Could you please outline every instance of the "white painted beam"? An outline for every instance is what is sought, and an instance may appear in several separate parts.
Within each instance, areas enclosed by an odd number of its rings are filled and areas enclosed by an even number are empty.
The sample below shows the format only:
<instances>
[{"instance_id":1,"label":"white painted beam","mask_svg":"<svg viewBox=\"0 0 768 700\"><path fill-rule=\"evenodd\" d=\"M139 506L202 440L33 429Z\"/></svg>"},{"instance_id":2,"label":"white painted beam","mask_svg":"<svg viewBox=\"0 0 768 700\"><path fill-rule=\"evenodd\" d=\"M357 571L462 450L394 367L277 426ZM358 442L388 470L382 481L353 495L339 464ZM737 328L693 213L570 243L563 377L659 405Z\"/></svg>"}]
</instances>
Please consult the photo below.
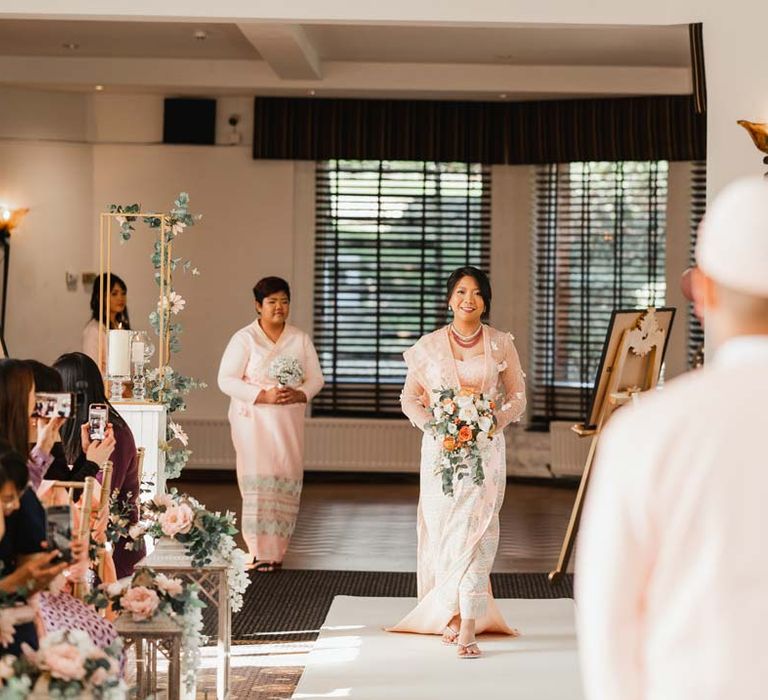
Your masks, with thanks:
<instances>
[{"instance_id":1,"label":"white painted beam","mask_svg":"<svg viewBox=\"0 0 768 700\"><path fill-rule=\"evenodd\" d=\"M576 3L571 0L551 0L547 2L531 2L527 0L475 0L471 2L456 0L390 0L376 2L355 0L258 0L218 0L214 4L207 0L133 0L129 3L109 3L99 0L0 0L0 16L23 18L55 18L108 20L125 19L148 21L168 20L177 21L220 21L233 22L244 20L297 23L362 23L435 24L473 26L528 23L583 24L684 24L710 17L716 21L724 14L718 3L698 0L649 0L637 3L622 3L615 0L593 0L588 3ZM733 12L747 11L745 0L737 4Z\"/></svg>"},{"instance_id":2,"label":"white painted beam","mask_svg":"<svg viewBox=\"0 0 768 700\"><path fill-rule=\"evenodd\" d=\"M324 62L322 80L295 80L288 82L278 77L265 61L113 58L67 58L0 56L0 84L20 86L71 89L92 89L93 85L102 84L109 90L201 94L316 95L320 97L407 97L419 99L460 99L479 100L498 99L503 93L510 99L669 94L689 94L691 90L690 70L683 68L576 66L521 66L465 64L417 64Z\"/></svg>"},{"instance_id":3,"label":"white painted beam","mask_svg":"<svg viewBox=\"0 0 768 700\"><path fill-rule=\"evenodd\" d=\"M322 76L322 68L320 59L314 47L301 26L288 24L241 23L237 26L279 78L287 80L319 80Z\"/></svg>"}]
</instances>

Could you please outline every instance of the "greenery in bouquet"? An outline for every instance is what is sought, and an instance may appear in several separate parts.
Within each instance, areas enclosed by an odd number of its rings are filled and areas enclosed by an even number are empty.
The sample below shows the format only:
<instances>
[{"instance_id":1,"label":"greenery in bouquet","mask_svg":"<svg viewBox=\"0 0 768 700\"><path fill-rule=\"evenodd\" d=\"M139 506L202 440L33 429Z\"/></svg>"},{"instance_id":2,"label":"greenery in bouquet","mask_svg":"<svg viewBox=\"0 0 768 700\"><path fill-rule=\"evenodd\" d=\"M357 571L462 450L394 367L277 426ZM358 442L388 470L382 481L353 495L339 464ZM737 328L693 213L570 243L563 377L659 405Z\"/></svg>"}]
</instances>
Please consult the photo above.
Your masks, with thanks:
<instances>
[{"instance_id":1,"label":"greenery in bouquet","mask_svg":"<svg viewBox=\"0 0 768 700\"><path fill-rule=\"evenodd\" d=\"M122 640L118 637L109 647L102 649L94 644L87 632L80 630L61 630L50 633L40 640L40 648L36 651L22 643L22 655L18 657L7 655L0 659L0 697L16 700L28 697L32 692L54 698L77 697L86 692L98 700L117 700L126 697L127 688L121 678L119 659L122 653Z\"/></svg>"},{"instance_id":2,"label":"greenery in bouquet","mask_svg":"<svg viewBox=\"0 0 768 700\"><path fill-rule=\"evenodd\" d=\"M448 386L433 390L435 397L432 407L432 419L425 424L425 429L439 441L439 448L433 472L441 478L443 494L453 496L456 482L469 476L475 485L482 486L485 478L483 466L484 456L494 436L496 428L496 420L494 414L495 404L491 397L465 389L457 390Z\"/></svg>"},{"instance_id":3,"label":"greenery in bouquet","mask_svg":"<svg viewBox=\"0 0 768 700\"><path fill-rule=\"evenodd\" d=\"M129 531L132 519L136 513L137 507L133 495L129 492L124 500L119 499L119 489L115 489L112 494L109 505L109 512L106 529L106 540L114 546L122 539L129 539Z\"/></svg>"},{"instance_id":4,"label":"greenery in bouquet","mask_svg":"<svg viewBox=\"0 0 768 700\"><path fill-rule=\"evenodd\" d=\"M148 568L138 568L130 581L103 584L89 594L86 601L100 610L110 605L113 610L127 614L136 622L152 620L158 615L165 614L182 628L182 653L181 664L187 688L192 688L200 662L200 648L204 644L202 610L206 605L199 597L199 588L196 584L186 582L178 578L172 578Z\"/></svg>"},{"instance_id":5,"label":"greenery in bouquet","mask_svg":"<svg viewBox=\"0 0 768 700\"><path fill-rule=\"evenodd\" d=\"M228 566L228 586L232 611L237 612L242 608L243 594L250 582L246 572L247 554L237 547L234 538L238 531L235 524L235 516L231 513L210 512L195 499L185 494L179 494L175 488L168 493L160 495L142 504L140 522L129 529L129 535L135 542L147 534L156 540L162 537L171 537L182 544L194 567L203 567L218 559Z\"/></svg>"},{"instance_id":6,"label":"greenery in bouquet","mask_svg":"<svg viewBox=\"0 0 768 700\"><path fill-rule=\"evenodd\" d=\"M183 192L178 195L171 210L164 216L165 228L161 228L163 223L160 217L143 217L143 222L151 228L160 230L151 257L155 282L160 285L162 268L171 270L170 284L164 289L164 296L149 316L150 325L159 337L161 324L169 331L168 348L169 353L178 353L181 348L180 338L184 326L175 318L185 309L186 301L173 289L173 274L178 268L195 276L199 275L199 270L188 260L173 256L171 243L189 227L193 226L203 217L189 212L189 195ZM147 395L150 400L165 403L169 415L186 410L185 396L193 390L207 387L205 383L171 370L170 361L167 367L149 371L147 375ZM193 453L188 449L186 440L181 440L172 428L173 421L169 421L165 439L159 444L166 457L166 479L177 478ZM130 241L141 209L140 204L120 205L111 204L110 212L121 215L116 218L119 225L122 241ZM159 236L165 236L165 248Z\"/></svg>"}]
</instances>

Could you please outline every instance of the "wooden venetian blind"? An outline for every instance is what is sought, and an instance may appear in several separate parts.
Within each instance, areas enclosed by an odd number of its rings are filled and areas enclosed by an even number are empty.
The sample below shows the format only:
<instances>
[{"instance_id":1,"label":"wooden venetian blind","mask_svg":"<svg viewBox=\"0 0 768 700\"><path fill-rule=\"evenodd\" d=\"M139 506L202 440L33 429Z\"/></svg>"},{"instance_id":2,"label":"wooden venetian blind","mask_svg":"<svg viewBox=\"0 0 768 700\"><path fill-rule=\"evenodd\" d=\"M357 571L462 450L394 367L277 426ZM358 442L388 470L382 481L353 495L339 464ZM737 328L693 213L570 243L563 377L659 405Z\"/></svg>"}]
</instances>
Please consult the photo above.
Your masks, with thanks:
<instances>
[{"instance_id":1,"label":"wooden venetian blind","mask_svg":"<svg viewBox=\"0 0 768 700\"><path fill-rule=\"evenodd\" d=\"M452 269L469 263L488 271L490 255L490 169L474 164L375 160L328 160L316 164L316 235L314 305L314 339L326 381L323 391L313 400L313 416L402 417L398 399L406 372L402 353L422 335L446 323L445 283Z\"/></svg>"},{"instance_id":2,"label":"wooden venetian blind","mask_svg":"<svg viewBox=\"0 0 768 700\"><path fill-rule=\"evenodd\" d=\"M698 228L706 210L706 161L696 161L691 163L691 188L690 192L691 204L690 222L691 226L690 239L690 263L695 265L695 249L697 240ZM703 353L704 343L704 330L693 312L693 306L689 304L687 344L688 367L693 367L698 356Z\"/></svg>"},{"instance_id":3,"label":"wooden venetian blind","mask_svg":"<svg viewBox=\"0 0 768 700\"><path fill-rule=\"evenodd\" d=\"M584 420L611 313L616 308L641 308L653 304L665 304L665 247L668 165L666 161L596 162L552 164L535 168L531 335L531 428L546 428L552 420Z\"/></svg>"}]
</instances>

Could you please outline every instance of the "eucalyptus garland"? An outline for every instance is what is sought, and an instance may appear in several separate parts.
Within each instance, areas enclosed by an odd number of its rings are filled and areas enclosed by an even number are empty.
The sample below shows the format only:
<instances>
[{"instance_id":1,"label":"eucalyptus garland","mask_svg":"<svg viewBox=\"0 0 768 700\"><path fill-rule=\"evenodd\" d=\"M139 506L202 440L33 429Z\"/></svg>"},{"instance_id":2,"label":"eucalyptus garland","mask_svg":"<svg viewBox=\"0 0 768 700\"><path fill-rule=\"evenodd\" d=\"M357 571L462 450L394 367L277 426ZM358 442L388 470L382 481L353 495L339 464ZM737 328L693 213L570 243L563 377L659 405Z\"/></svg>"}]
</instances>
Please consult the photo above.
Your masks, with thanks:
<instances>
[{"instance_id":1,"label":"eucalyptus garland","mask_svg":"<svg viewBox=\"0 0 768 700\"><path fill-rule=\"evenodd\" d=\"M142 206L137 203L126 205L110 204L109 213L119 214L116 219L120 227L120 235L123 242L130 241L140 217L145 225L158 230L151 257L154 280L160 286L162 268L171 269L170 284L164 289L164 296L158 304L158 308L149 314L149 322L160 342L160 322L169 333L168 348L170 353L178 353L181 348L180 338L184 326L175 318L185 309L186 301L173 289L173 273L179 269L194 276L200 275L198 268L192 266L192 262L181 257L174 257L170 244L189 227L194 226L203 216L189 212L189 196L185 191L178 195L171 209L165 217L165 228L160 216L138 217ZM169 356L168 366L147 372L147 394L150 399L165 404L169 416L186 410L186 395L196 389L204 389L207 385L203 382L177 372L172 369ZM165 474L167 479L178 478L193 452L187 448L186 436L174 420L168 420L165 439L158 446L165 454ZM164 245L161 236L165 238Z\"/></svg>"}]
</instances>

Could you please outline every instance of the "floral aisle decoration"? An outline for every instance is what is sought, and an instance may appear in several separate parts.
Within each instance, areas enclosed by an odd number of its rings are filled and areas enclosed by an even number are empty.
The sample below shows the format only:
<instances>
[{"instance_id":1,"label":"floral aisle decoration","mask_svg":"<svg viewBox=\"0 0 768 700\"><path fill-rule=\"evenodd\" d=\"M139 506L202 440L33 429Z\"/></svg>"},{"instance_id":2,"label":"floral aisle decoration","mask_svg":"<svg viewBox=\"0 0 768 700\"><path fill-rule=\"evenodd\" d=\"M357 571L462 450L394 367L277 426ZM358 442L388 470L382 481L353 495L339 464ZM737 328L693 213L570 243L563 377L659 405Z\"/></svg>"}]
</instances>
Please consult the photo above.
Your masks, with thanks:
<instances>
[{"instance_id":1,"label":"floral aisle decoration","mask_svg":"<svg viewBox=\"0 0 768 700\"><path fill-rule=\"evenodd\" d=\"M181 653L181 669L187 689L191 689L194 685L201 658L200 650L206 641L202 633L203 625L202 610L206 605L199 597L199 587L195 584L185 582L178 578L172 578L148 568L139 568L128 582L123 581L110 584L103 584L90 593L87 602L101 609L111 605L113 610L127 614L136 622L149 621L160 615L166 615L177 623L182 628Z\"/></svg>"},{"instance_id":2,"label":"floral aisle decoration","mask_svg":"<svg viewBox=\"0 0 768 700\"><path fill-rule=\"evenodd\" d=\"M304 372L300 362L295 358L290 356L282 355L276 358L270 365L268 372L269 377L277 381L280 387L296 387L301 385L304 380Z\"/></svg>"},{"instance_id":3,"label":"floral aisle decoration","mask_svg":"<svg viewBox=\"0 0 768 700\"><path fill-rule=\"evenodd\" d=\"M484 457L494 437L496 426L496 419L494 415L495 403L490 397L467 389L457 390L443 387L432 391L436 395L432 408L433 418L424 426L439 442L439 449L435 464L434 474L441 477L443 493L453 497L455 482L470 477L475 485L482 486L485 478L483 467Z\"/></svg>"},{"instance_id":4,"label":"floral aisle decoration","mask_svg":"<svg viewBox=\"0 0 768 700\"><path fill-rule=\"evenodd\" d=\"M203 567L217 559L227 565L227 580L231 611L236 614L243 606L243 595L250 582L246 569L248 559L246 553L237 547L234 538L238 531L235 525L235 517L230 511L223 514L210 512L195 499L172 489L169 493L160 495L142 505L140 523L129 528L129 536L137 542L146 534L157 540L163 537L171 538L182 544L194 567Z\"/></svg>"},{"instance_id":5,"label":"floral aisle decoration","mask_svg":"<svg viewBox=\"0 0 768 700\"><path fill-rule=\"evenodd\" d=\"M143 217L143 223L158 231L151 258L155 282L161 286L161 270L170 269L170 282L165 288L163 297L149 316L149 323L159 338L161 326L168 331L167 358L180 351L183 326L177 317L186 308L186 300L173 289L173 273L178 269L195 277L200 274L198 268L192 266L192 261L173 256L171 244L189 227L194 226L202 217L189 211L189 195L183 191L177 197L172 208L165 217L165 228L160 217ZM160 402L166 406L169 415L186 410L186 395L194 390L206 388L206 383L173 371L170 362L167 366L147 372L147 395L150 400ZM192 454L185 434L173 420L169 420L165 438L159 446L166 456L165 470L167 480L178 477ZM131 240L141 207L137 203L128 205L110 205L109 212L120 214L117 218L123 243ZM160 235L165 236L165 246L161 245Z\"/></svg>"},{"instance_id":6,"label":"floral aisle decoration","mask_svg":"<svg viewBox=\"0 0 768 700\"><path fill-rule=\"evenodd\" d=\"M0 697L20 700L34 693L35 697L50 697L54 698L77 697L86 694L98 700L121 700L126 697L127 687L121 678L119 661L122 650L122 640L118 637L109 647L102 649L94 644L87 632L80 630L59 630L42 637L39 650L34 651L27 644L22 645L22 655L18 657L7 655L0 659Z\"/></svg>"}]
</instances>

